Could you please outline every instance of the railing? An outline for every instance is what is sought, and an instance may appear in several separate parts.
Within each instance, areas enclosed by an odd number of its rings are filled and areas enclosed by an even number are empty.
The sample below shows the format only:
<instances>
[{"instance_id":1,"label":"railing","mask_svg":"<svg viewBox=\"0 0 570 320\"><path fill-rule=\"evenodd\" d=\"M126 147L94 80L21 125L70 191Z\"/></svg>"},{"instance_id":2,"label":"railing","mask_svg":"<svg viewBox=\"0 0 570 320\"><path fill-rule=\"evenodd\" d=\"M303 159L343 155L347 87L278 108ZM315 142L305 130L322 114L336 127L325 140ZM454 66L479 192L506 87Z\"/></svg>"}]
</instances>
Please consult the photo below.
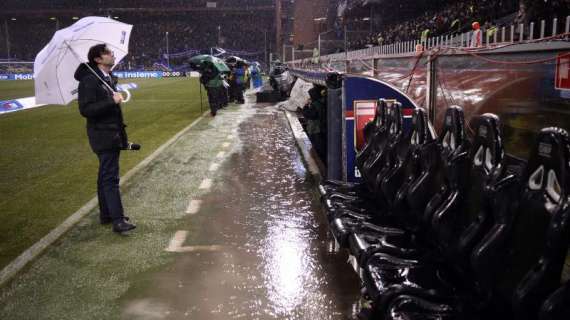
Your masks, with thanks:
<instances>
[{"instance_id":1,"label":"railing","mask_svg":"<svg viewBox=\"0 0 570 320\"><path fill-rule=\"evenodd\" d=\"M330 63L363 59L368 59L398 55L416 54L419 50L426 51L438 48L490 48L488 49L496 48L510 44L515 44L530 43L553 40L564 40L568 41L570 37L570 16L567 16L562 26L557 18L553 19L551 24L547 25L546 20L541 20L538 25L533 22L527 25L522 24L498 27L492 33L487 30L481 30L480 45L472 46L475 31L452 35L446 35L428 38L424 41L420 40L401 42L345 52L326 55L318 57L294 60L287 62L290 66L298 67L304 65L314 65L322 62L326 62Z\"/></svg>"}]
</instances>

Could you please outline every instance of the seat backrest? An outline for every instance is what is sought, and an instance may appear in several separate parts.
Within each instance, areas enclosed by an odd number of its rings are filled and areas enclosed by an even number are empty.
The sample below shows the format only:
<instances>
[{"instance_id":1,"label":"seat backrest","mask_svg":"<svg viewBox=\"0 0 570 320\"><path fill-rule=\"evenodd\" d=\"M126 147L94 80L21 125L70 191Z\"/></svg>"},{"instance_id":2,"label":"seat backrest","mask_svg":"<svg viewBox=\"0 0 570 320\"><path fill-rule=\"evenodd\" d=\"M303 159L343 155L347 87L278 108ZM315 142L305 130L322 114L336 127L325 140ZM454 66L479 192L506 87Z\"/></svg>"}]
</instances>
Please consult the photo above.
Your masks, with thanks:
<instances>
[{"instance_id":1,"label":"seat backrest","mask_svg":"<svg viewBox=\"0 0 570 320\"><path fill-rule=\"evenodd\" d=\"M390 119L391 121L388 128L390 135L390 140L391 138L390 144L394 143L393 139L398 139L404 135L403 126L403 115L402 106L400 102L395 102L392 106L389 113L391 117Z\"/></svg>"},{"instance_id":2,"label":"seat backrest","mask_svg":"<svg viewBox=\"0 0 570 320\"><path fill-rule=\"evenodd\" d=\"M397 214L402 213L407 214L409 210L406 199L409 188L419 176L421 172L422 153L426 145L435 143L436 139L435 132L428 118L427 112L422 108L416 108L413 112L412 117L410 134L406 138L400 145L400 150L395 150L406 153L401 155L396 153L396 158L391 170L384 178L382 185L382 190L386 198L392 205L393 211ZM403 219L413 225L417 221L411 221L407 217Z\"/></svg>"},{"instance_id":3,"label":"seat backrest","mask_svg":"<svg viewBox=\"0 0 570 320\"><path fill-rule=\"evenodd\" d=\"M494 301L502 301L513 306L517 319L536 318L540 304L545 298L558 287L568 248L570 233L570 213L568 207L568 191L570 187L570 145L567 131L557 128L545 128L539 134L536 143L531 151L527 166L522 177L519 190L513 199L503 201L511 201L513 210L499 211L493 227L472 253L471 260L478 281L483 288L492 289L496 293Z\"/></svg>"},{"instance_id":4,"label":"seat backrest","mask_svg":"<svg viewBox=\"0 0 570 320\"><path fill-rule=\"evenodd\" d=\"M410 139L410 144L413 146L421 146L436 140L437 136L433 127L431 123L428 118L428 115L425 109L421 108L417 108L413 110L412 119L412 127Z\"/></svg>"},{"instance_id":5,"label":"seat backrest","mask_svg":"<svg viewBox=\"0 0 570 320\"><path fill-rule=\"evenodd\" d=\"M386 115L386 103L385 99L379 99L376 106L373 120L369 122L365 125L364 130L365 145L363 148L369 143L376 132L383 129L385 123Z\"/></svg>"},{"instance_id":6,"label":"seat backrest","mask_svg":"<svg viewBox=\"0 0 570 320\"><path fill-rule=\"evenodd\" d=\"M385 199L381 189L384 178L396 167L401 165L406 157L409 145L409 141L408 137L404 131L403 122L403 116L402 105L399 103L395 103L390 111L391 122L388 128L389 132L389 139L383 152L383 156L378 166L375 183L372 190Z\"/></svg>"},{"instance_id":7,"label":"seat backrest","mask_svg":"<svg viewBox=\"0 0 570 320\"><path fill-rule=\"evenodd\" d=\"M465 126L464 113L462 108L458 106L451 106L446 111L442 131L439 136L439 140L442 150L441 152L446 161L461 153L469 150L470 144L465 131Z\"/></svg>"},{"instance_id":8,"label":"seat backrest","mask_svg":"<svg viewBox=\"0 0 570 320\"><path fill-rule=\"evenodd\" d=\"M385 154L388 149L387 147L392 137L392 133L393 124L396 120L393 110L396 107L401 105L397 102L386 101L385 106L385 123L382 131L375 140L372 146L371 154L364 162L361 171L363 178L372 191L376 182L376 177L383 164Z\"/></svg>"},{"instance_id":9,"label":"seat backrest","mask_svg":"<svg viewBox=\"0 0 570 320\"><path fill-rule=\"evenodd\" d=\"M567 280L564 284L546 299L541 308L539 315L539 320L566 320L570 314L570 280Z\"/></svg>"},{"instance_id":10,"label":"seat backrest","mask_svg":"<svg viewBox=\"0 0 570 320\"><path fill-rule=\"evenodd\" d=\"M375 111L375 118L367 124L364 129L365 131L365 143L363 147L356 156L356 165L362 173L365 161L370 157L375 149L375 145L381 144L383 143L382 139L387 139L386 134L387 104L384 99L380 99L377 104Z\"/></svg>"},{"instance_id":11,"label":"seat backrest","mask_svg":"<svg viewBox=\"0 0 570 320\"><path fill-rule=\"evenodd\" d=\"M411 141L417 166L411 170L415 170L415 176L410 180L406 195L407 210L408 214L406 218L417 233L421 226L423 214L427 205L429 200L437 193L443 183L442 174L442 160L439 140L427 115L427 111L417 115L421 120L423 129L417 131L422 133L417 139L412 131ZM408 172L406 176L412 176Z\"/></svg>"},{"instance_id":12,"label":"seat backrest","mask_svg":"<svg viewBox=\"0 0 570 320\"><path fill-rule=\"evenodd\" d=\"M431 230L432 217L435 212L452 191L459 189L459 185L466 172L468 164L467 157L470 146L470 142L467 138L465 131L464 113L462 108L458 106L451 106L446 111L444 119L443 127L438 139L438 155L430 157L430 161L425 164L431 166L437 165L436 174L430 182L431 186L435 187L429 197L428 202L422 214L421 221L427 229ZM425 201L423 194L417 193L421 200L416 202L421 203Z\"/></svg>"},{"instance_id":13,"label":"seat backrest","mask_svg":"<svg viewBox=\"0 0 570 320\"><path fill-rule=\"evenodd\" d=\"M492 216L491 199L488 188L506 174L504 162L504 151L501 134L501 126L499 118L493 114L484 114L475 120L475 133L468 157L468 171L466 172L458 165L447 166L458 171L453 173L457 179L455 187L451 186L447 197L433 215L432 220L432 227L437 239L437 244L446 257L453 260L454 264L460 268L469 267L469 256L473 248L492 225L490 221Z\"/></svg>"}]
</instances>

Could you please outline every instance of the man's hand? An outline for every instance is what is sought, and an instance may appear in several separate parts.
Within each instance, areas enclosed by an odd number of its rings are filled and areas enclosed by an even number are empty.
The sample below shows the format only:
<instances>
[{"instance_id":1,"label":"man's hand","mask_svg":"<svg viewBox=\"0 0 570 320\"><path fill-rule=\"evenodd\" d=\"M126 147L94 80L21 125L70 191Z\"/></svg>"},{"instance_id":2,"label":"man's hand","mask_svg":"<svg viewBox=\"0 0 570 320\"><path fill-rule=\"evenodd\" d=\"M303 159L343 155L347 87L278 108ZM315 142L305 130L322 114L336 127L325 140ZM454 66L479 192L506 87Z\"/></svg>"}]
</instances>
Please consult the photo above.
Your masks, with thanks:
<instances>
[{"instance_id":1,"label":"man's hand","mask_svg":"<svg viewBox=\"0 0 570 320\"><path fill-rule=\"evenodd\" d=\"M124 99L121 93L117 92L114 92L113 97L113 99L116 104L120 104Z\"/></svg>"}]
</instances>

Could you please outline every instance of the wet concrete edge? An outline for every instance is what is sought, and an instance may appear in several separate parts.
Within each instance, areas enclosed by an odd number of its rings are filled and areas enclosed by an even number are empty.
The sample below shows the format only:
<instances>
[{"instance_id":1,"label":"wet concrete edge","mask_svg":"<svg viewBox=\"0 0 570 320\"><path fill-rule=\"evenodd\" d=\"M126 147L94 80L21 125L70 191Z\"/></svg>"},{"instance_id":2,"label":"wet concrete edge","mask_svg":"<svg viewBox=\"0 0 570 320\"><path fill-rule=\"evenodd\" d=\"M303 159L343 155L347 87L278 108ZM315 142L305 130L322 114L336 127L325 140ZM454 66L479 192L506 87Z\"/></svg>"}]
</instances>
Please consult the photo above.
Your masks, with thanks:
<instances>
[{"instance_id":1,"label":"wet concrete edge","mask_svg":"<svg viewBox=\"0 0 570 320\"><path fill-rule=\"evenodd\" d=\"M308 170L315 181L316 182L315 187L317 186L319 182L323 179L322 174L324 171L324 166L322 162L315 153L312 145L308 137L303 129L299 120L297 116L293 113L284 109L283 111L285 114L291 129L297 145L301 153L303 160L306 162Z\"/></svg>"},{"instance_id":2,"label":"wet concrete edge","mask_svg":"<svg viewBox=\"0 0 570 320\"><path fill-rule=\"evenodd\" d=\"M0 288L15 276L32 261L38 257L51 245L65 234L98 205L97 195L82 207L72 214L62 223L21 254L0 271ZM162 145L146 158L125 174L120 181L120 186L125 186L136 173L147 166L169 146L177 140L184 134L200 122L210 112L204 112L200 117L195 120L189 125L183 129Z\"/></svg>"}]
</instances>

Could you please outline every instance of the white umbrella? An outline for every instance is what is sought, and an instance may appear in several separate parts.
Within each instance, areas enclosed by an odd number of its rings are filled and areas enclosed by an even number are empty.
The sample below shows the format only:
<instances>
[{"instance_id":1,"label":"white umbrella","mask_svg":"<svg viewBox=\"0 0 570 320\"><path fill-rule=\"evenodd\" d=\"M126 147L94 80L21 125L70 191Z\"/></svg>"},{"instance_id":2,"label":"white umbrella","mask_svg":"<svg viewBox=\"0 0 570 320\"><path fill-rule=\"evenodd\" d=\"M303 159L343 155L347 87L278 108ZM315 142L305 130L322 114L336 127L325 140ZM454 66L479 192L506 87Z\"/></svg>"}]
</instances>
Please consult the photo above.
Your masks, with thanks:
<instances>
[{"instance_id":1,"label":"white umbrella","mask_svg":"<svg viewBox=\"0 0 570 320\"><path fill-rule=\"evenodd\" d=\"M74 80L74 74L79 65L87 62L87 53L92 46L103 43L114 52L117 65L127 54L132 26L112 19L101 17L84 17L69 27L57 31L49 43L37 55L34 62L34 78L36 102L40 104L55 104L66 105L71 101L77 98L78 81Z\"/></svg>"}]
</instances>

